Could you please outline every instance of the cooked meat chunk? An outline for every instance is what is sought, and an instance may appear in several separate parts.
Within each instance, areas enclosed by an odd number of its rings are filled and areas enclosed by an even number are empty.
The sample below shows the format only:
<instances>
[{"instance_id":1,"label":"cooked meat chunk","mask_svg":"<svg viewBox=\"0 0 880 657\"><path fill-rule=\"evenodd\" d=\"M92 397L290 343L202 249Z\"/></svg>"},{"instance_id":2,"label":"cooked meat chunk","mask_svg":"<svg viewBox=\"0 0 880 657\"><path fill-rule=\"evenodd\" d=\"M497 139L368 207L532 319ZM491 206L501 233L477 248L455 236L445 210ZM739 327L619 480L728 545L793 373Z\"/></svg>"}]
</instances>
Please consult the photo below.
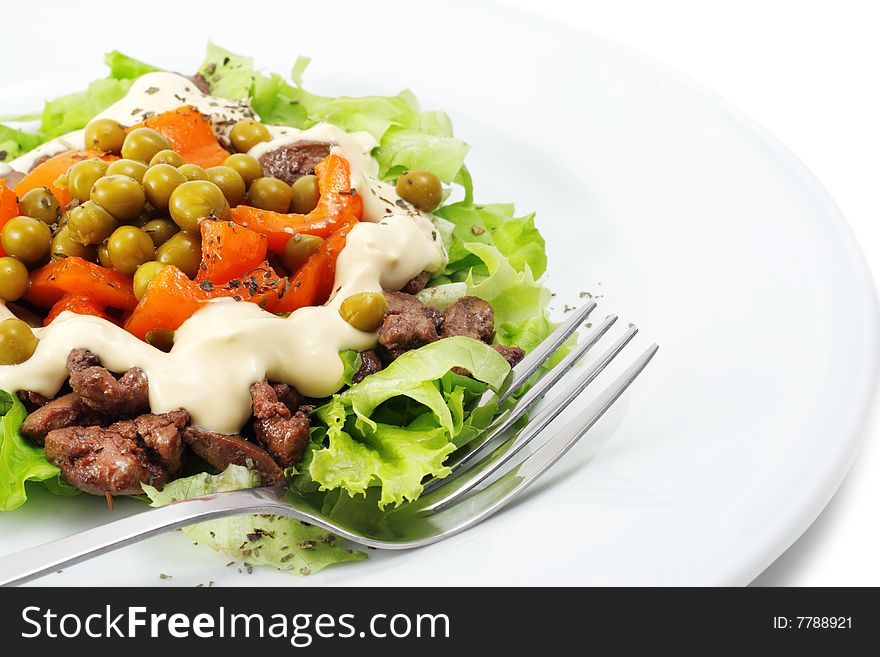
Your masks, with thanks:
<instances>
[{"instance_id":1,"label":"cooked meat chunk","mask_svg":"<svg viewBox=\"0 0 880 657\"><path fill-rule=\"evenodd\" d=\"M211 465L219 470L223 470L231 464L236 464L252 468L260 473L262 485L275 485L282 482L284 478L283 471L265 450L237 435L221 434L190 426L183 430L183 439L193 450L197 454Z\"/></svg>"},{"instance_id":2,"label":"cooked meat chunk","mask_svg":"<svg viewBox=\"0 0 880 657\"><path fill-rule=\"evenodd\" d=\"M141 482L161 487L179 470L183 449L180 430L189 420L187 411L179 410L159 415L146 415L130 420L123 420L105 428L96 426L84 427L79 426L53 430L45 438L45 452L48 460L61 469L63 477L74 486L90 494L134 495L142 493Z\"/></svg>"},{"instance_id":3,"label":"cooked meat chunk","mask_svg":"<svg viewBox=\"0 0 880 657\"><path fill-rule=\"evenodd\" d=\"M368 376L381 370L383 366L381 360L376 352L371 350L360 352L361 360L361 366L352 378L352 384L358 383Z\"/></svg>"},{"instance_id":4,"label":"cooked meat chunk","mask_svg":"<svg viewBox=\"0 0 880 657\"><path fill-rule=\"evenodd\" d=\"M80 348L78 349L73 349L68 355L66 366L69 372L77 371L81 371L94 366L100 366L100 360L98 356L89 350Z\"/></svg>"},{"instance_id":5,"label":"cooked meat chunk","mask_svg":"<svg viewBox=\"0 0 880 657\"><path fill-rule=\"evenodd\" d=\"M307 415L300 411L292 413L290 408L279 400L275 390L266 380L253 383L250 390L253 402L254 432L259 442L269 453L278 465L284 468L291 467L300 460L309 439L309 420Z\"/></svg>"},{"instance_id":6,"label":"cooked meat chunk","mask_svg":"<svg viewBox=\"0 0 880 657\"><path fill-rule=\"evenodd\" d=\"M303 405L304 399L303 395L294 387L285 383L272 383L271 386L278 400L282 403L293 413L295 412Z\"/></svg>"},{"instance_id":7,"label":"cooked meat chunk","mask_svg":"<svg viewBox=\"0 0 880 657\"><path fill-rule=\"evenodd\" d=\"M440 332L440 337L466 336L486 342L491 342L494 332L494 311L488 303L476 297L467 296L460 299L444 312L442 326Z\"/></svg>"},{"instance_id":8,"label":"cooked meat chunk","mask_svg":"<svg viewBox=\"0 0 880 657\"><path fill-rule=\"evenodd\" d=\"M34 159L29 169L29 173L35 169L40 165L55 155L65 151L60 151L57 153L49 154L45 154L38 157Z\"/></svg>"},{"instance_id":9,"label":"cooked meat chunk","mask_svg":"<svg viewBox=\"0 0 880 657\"><path fill-rule=\"evenodd\" d=\"M137 435L158 459L171 475L177 473L181 467L183 452L183 445L181 437L181 431L189 421L189 414L183 408L163 414L143 414L130 421L123 421L110 426L123 425L127 426L132 422Z\"/></svg>"},{"instance_id":10,"label":"cooked meat chunk","mask_svg":"<svg viewBox=\"0 0 880 657\"><path fill-rule=\"evenodd\" d=\"M43 406L48 403L52 399L34 391L24 390L19 390L17 394L18 399L27 406L30 411Z\"/></svg>"},{"instance_id":11,"label":"cooked meat chunk","mask_svg":"<svg viewBox=\"0 0 880 657\"><path fill-rule=\"evenodd\" d=\"M442 314L435 309L424 305L414 295L398 292L386 292L385 297L388 305L378 337L378 343L385 348L391 360L408 350L414 349L435 341L440 338L437 331L443 320Z\"/></svg>"},{"instance_id":12,"label":"cooked meat chunk","mask_svg":"<svg viewBox=\"0 0 880 657\"><path fill-rule=\"evenodd\" d=\"M140 482L161 486L167 481L167 472L157 464L152 462L144 449L120 434L100 427L69 427L52 431L46 438L46 455L49 461L61 469L63 477L76 488L91 494L133 495L142 492Z\"/></svg>"},{"instance_id":13,"label":"cooked meat chunk","mask_svg":"<svg viewBox=\"0 0 880 657\"><path fill-rule=\"evenodd\" d=\"M431 277L431 273L427 271L424 271L408 281L401 290L401 292L414 295L423 290L427 284Z\"/></svg>"},{"instance_id":14,"label":"cooked meat chunk","mask_svg":"<svg viewBox=\"0 0 880 657\"><path fill-rule=\"evenodd\" d=\"M498 344L494 344L490 346L500 353L507 361L510 365L512 367L516 366L525 356L525 351L519 347L502 345Z\"/></svg>"},{"instance_id":15,"label":"cooked meat chunk","mask_svg":"<svg viewBox=\"0 0 880 657\"><path fill-rule=\"evenodd\" d=\"M14 190L17 184L27 175L16 170L12 170L2 176L6 182L7 187Z\"/></svg>"},{"instance_id":16,"label":"cooked meat chunk","mask_svg":"<svg viewBox=\"0 0 880 657\"><path fill-rule=\"evenodd\" d=\"M259 157L265 175L281 179L286 183L291 184L301 177L305 175L314 173L314 167L329 154L332 145L328 143L304 140L286 145L265 153Z\"/></svg>"},{"instance_id":17,"label":"cooked meat chunk","mask_svg":"<svg viewBox=\"0 0 880 657\"><path fill-rule=\"evenodd\" d=\"M86 406L77 393L70 393L45 404L28 415L20 427L21 434L38 444L42 444L48 433L54 430L72 426L95 425L106 424L106 420L102 416Z\"/></svg>"},{"instance_id":18,"label":"cooked meat chunk","mask_svg":"<svg viewBox=\"0 0 880 657\"><path fill-rule=\"evenodd\" d=\"M211 86L207 79L200 73L195 74L190 76L185 76L192 81L194 85L197 89L205 94L211 94Z\"/></svg>"},{"instance_id":19,"label":"cooked meat chunk","mask_svg":"<svg viewBox=\"0 0 880 657\"><path fill-rule=\"evenodd\" d=\"M114 417L131 417L149 410L149 391L147 377L140 368L129 369L117 380L114 375L105 368L100 366L100 361L96 355L84 349L74 349L69 354L67 364L70 375L70 387L81 396L85 405L92 410Z\"/></svg>"},{"instance_id":20,"label":"cooked meat chunk","mask_svg":"<svg viewBox=\"0 0 880 657\"><path fill-rule=\"evenodd\" d=\"M409 312L418 312L429 317L438 330L443 320L443 314L435 308L424 305L416 296L402 292L387 292L384 294L388 307L386 314L399 314Z\"/></svg>"}]
</instances>

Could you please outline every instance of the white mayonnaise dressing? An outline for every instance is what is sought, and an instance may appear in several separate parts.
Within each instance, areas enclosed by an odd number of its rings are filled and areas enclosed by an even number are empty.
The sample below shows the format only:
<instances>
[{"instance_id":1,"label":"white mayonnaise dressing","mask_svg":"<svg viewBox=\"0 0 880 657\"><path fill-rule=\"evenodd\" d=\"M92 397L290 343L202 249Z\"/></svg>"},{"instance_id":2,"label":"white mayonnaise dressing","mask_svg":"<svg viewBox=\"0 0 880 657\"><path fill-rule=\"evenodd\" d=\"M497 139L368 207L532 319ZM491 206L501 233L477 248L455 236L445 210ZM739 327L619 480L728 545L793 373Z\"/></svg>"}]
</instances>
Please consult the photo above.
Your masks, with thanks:
<instances>
[{"instance_id":1,"label":"white mayonnaise dressing","mask_svg":"<svg viewBox=\"0 0 880 657\"><path fill-rule=\"evenodd\" d=\"M344 157L351 163L352 184L362 199L364 220L377 221L392 214L406 214L413 217L421 217L430 221L435 220L430 213L422 213L410 204L400 199L394 186L378 179L379 165L370 152L379 145L372 135L366 132L348 133L331 124L321 123L305 130L284 126L267 126L273 138L269 141L258 144L247 153L256 158L275 149L301 141L315 141L333 144L331 151Z\"/></svg>"},{"instance_id":2,"label":"white mayonnaise dressing","mask_svg":"<svg viewBox=\"0 0 880 657\"><path fill-rule=\"evenodd\" d=\"M233 124L239 120L253 117L254 113L246 102L219 98L205 94L198 89L192 81L182 75L166 72L150 72L134 81L126 96L100 113L96 118L111 118L126 126L137 124L156 114L185 105L192 105L204 114L211 117L216 135L226 140ZM27 173L38 158L53 155L63 151L84 148L84 130L78 130L49 141L8 163L12 169Z\"/></svg>"},{"instance_id":3,"label":"white mayonnaise dressing","mask_svg":"<svg viewBox=\"0 0 880 657\"><path fill-rule=\"evenodd\" d=\"M236 433L251 416L250 384L263 378L290 383L307 396L322 397L336 392L342 385L343 366L337 353L347 349L363 350L376 346L376 333L359 331L343 320L338 311L340 303L353 293L398 289L421 271L439 271L446 263L445 249L430 216L395 204L396 197L385 190L382 205L371 203L369 217L352 229L338 258L333 298L324 306L301 308L285 319L264 311L254 304L223 299L212 301L186 321L176 332L174 346L168 354L158 350L104 319L64 312L49 327L33 329L40 341L33 357L20 365L0 366L0 388L9 391L28 389L53 397L67 379L66 360L71 349L83 347L97 354L105 366L116 372L139 366L148 375L151 411L159 413L182 407L189 411L193 424L217 432ZM191 103L216 121L215 130L227 130L227 121L252 115L248 107L203 95L185 77L169 73L150 73L135 82L127 96L102 114L130 124L141 120L132 110L157 113ZM370 153L376 142L366 133L349 134L324 123L305 131L272 126L274 138L262 152L278 146L281 139L327 141L351 163L353 183L362 195L387 186L373 179L379 168ZM12 163L17 169L28 168L21 157ZM0 303L0 319L10 312ZM78 136L65 135L69 144Z\"/></svg>"}]
</instances>

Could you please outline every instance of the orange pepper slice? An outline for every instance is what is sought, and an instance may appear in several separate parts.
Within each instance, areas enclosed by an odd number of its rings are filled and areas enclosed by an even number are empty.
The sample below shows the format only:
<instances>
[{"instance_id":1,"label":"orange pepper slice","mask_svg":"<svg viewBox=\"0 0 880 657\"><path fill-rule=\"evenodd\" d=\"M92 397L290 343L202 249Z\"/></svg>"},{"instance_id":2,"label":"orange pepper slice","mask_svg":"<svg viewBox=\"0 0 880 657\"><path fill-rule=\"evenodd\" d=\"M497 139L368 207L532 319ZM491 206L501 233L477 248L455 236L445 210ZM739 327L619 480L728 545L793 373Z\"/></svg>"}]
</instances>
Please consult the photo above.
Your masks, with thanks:
<instances>
[{"instance_id":1,"label":"orange pepper slice","mask_svg":"<svg viewBox=\"0 0 880 657\"><path fill-rule=\"evenodd\" d=\"M197 284L207 280L216 285L220 285L245 274L258 266L266 259L267 241L265 236L231 222L206 219L200 223L202 259L195 280Z\"/></svg>"},{"instance_id":2,"label":"orange pepper slice","mask_svg":"<svg viewBox=\"0 0 880 657\"><path fill-rule=\"evenodd\" d=\"M0 233L8 221L19 214L18 200L16 194L6 185L6 181L0 177ZM7 255L0 244L0 257Z\"/></svg>"},{"instance_id":3,"label":"orange pepper slice","mask_svg":"<svg viewBox=\"0 0 880 657\"><path fill-rule=\"evenodd\" d=\"M345 245L347 233L359 222L353 217L348 217L337 229L324 240L322 247L305 262L300 269L289 278L289 284L277 302L268 306L269 310L276 313L291 312L303 307L320 305L326 302L332 292L335 280L336 262L339 254Z\"/></svg>"},{"instance_id":4,"label":"orange pepper slice","mask_svg":"<svg viewBox=\"0 0 880 657\"><path fill-rule=\"evenodd\" d=\"M326 237L336 230L341 223L351 217L359 220L362 216L363 207L362 200L353 188L351 183L349 163L345 158L331 153L315 167L320 195L319 203L309 214L279 213L243 205L232 208L230 215L231 220L251 230L268 236L268 249L273 252L281 252L289 239L296 233L302 233Z\"/></svg>"},{"instance_id":5,"label":"orange pepper slice","mask_svg":"<svg viewBox=\"0 0 880 657\"><path fill-rule=\"evenodd\" d=\"M215 135L210 121L194 107L186 105L147 119L140 124L132 126L129 130L145 126L154 130L166 138L173 150L180 154L187 163L196 164L205 168L221 165L230 154L220 144Z\"/></svg>"},{"instance_id":6,"label":"orange pepper slice","mask_svg":"<svg viewBox=\"0 0 880 657\"><path fill-rule=\"evenodd\" d=\"M277 275L267 261L240 277L218 286L207 280L197 283L191 280L176 267L164 267L156 274L134 311L125 323L124 328L140 339L144 339L149 332L158 329L175 330L211 299L226 297L239 301L250 302L265 307L275 302L283 289L285 280Z\"/></svg>"},{"instance_id":7,"label":"orange pepper slice","mask_svg":"<svg viewBox=\"0 0 880 657\"><path fill-rule=\"evenodd\" d=\"M55 180L64 173L74 164L85 159L98 158L108 161L119 159L118 157L98 150L87 149L66 151L53 156L38 165L23 178L18 183L15 187L15 192L20 198L33 189L43 187L48 188L55 196L62 208L72 201L69 191L55 186Z\"/></svg>"},{"instance_id":8,"label":"orange pepper slice","mask_svg":"<svg viewBox=\"0 0 880 657\"><path fill-rule=\"evenodd\" d=\"M106 268L78 257L69 257L62 260L51 262L31 273L29 289L25 296L26 300L40 307L49 308L55 305L66 294L89 298L97 305L131 311L138 304L133 292L132 278L120 273L113 269Z\"/></svg>"},{"instance_id":9,"label":"orange pepper slice","mask_svg":"<svg viewBox=\"0 0 880 657\"><path fill-rule=\"evenodd\" d=\"M106 308L90 297L81 295L65 294L60 300L53 305L49 313L43 321L43 325L46 326L56 319L60 313L68 310L81 315L89 315L103 318L107 320L112 321L110 317L105 313Z\"/></svg>"}]
</instances>

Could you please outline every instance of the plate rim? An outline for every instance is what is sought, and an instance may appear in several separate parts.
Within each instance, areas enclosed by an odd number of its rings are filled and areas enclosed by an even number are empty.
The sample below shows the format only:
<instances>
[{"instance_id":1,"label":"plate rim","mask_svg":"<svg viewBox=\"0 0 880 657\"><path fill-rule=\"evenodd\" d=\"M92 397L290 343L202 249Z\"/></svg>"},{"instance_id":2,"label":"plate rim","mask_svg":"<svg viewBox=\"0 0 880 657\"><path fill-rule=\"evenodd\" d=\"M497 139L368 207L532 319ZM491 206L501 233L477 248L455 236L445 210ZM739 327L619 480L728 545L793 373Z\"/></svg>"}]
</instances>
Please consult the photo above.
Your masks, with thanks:
<instances>
[{"instance_id":1,"label":"plate rim","mask_svg":"<svg viewBox=\"0 0 880 657\"><path fill-rule=\"evenodd\" d=\"M684 72L637 48L602 34L574 26L521 7L515 7L491 0L452 0L443 8L457 12L464 17L473 16L476 10L483 18L500 15L528 30L555 31L574 43L585 38L612 50L622 52L638 59L642 65L678 83L742 129L776 158L780 167L795 177L806 198L821 206L822 219L833 228L841 256L848 265L847 275L857 287L851 289L851 305L865 329L866 339L864 365L859 371L858 386L851 389L853 398L833 449L829 446L828 458L814 479L822 481L798 493L797 510L785 514L782 522L766 529L744 547L749 548L733 553L703 578L703 585L747 585L796 542L822 512L839 489L866 439L869 418L876 405L880 380L880 308L876 282L865 255L849 223L832 196L803 161L780 140L733 103ZM437 8L420 5L419 11L432 11ZM23 83L23 79L7 81L13 85ZM397 0L391 0L390 4L402 4Z\"/></svg>"},{"instance_id":2,"label":"plate rim","mask_svg":"<svg viewBox=\"0 0 880 657\"><path fill-rule=\"evenodd\" d=\"M880 299L876 280L851 225L831 194L812 171L790 148L737 105L681 70L638 48L603 34L569 24L526 8L503 4L495 0L450 0L459 12L472 12L477 6L485 16L488 12L505 12L523 28L532 29L539 25L545 30L553 30L574 41L585 38L638 59L644 65L658 71L704 100L718 112L738 125L778 159L785 170L796 176L801 187L823 207L823 214L835 230L842 253L860 287L857 301L854 294L853 308L861 312L860 320L870 336L863 361L868 364L860 373L862 379L859 386L853 389L853 410L839 434L835 450L824 468L822 485L813 486L800 497L799 512L787 514L784 528L778 525L775 531L762 531L760 540L753 540L751 548L719 565L713 576L705 576L704 585L747 586L800 538L824 510L841 486L867 438L867 429L871 414L880 399Z\"/></svg>"}]
</instances>

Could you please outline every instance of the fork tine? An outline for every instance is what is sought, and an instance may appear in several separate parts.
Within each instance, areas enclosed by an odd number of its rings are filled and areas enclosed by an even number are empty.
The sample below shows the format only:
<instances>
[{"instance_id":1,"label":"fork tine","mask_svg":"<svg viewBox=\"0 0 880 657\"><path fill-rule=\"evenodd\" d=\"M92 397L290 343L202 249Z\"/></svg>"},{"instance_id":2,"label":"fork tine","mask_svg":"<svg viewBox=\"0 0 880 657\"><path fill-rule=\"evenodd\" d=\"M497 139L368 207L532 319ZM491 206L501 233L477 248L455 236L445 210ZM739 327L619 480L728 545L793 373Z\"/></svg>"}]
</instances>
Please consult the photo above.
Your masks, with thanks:
<instances>
[{"instance_id":1,"label":"fork tine","mask_svg":"<svg viewBox=\"0 0 880 657\"><path fill-rule=\"evenodd\" d=\"M471 499L478 500L482 508L475 514L468 514L467 519L446 530L443 538L460 533L480 523L498 511L538 479L567 453L596 423L646 367L659 349L658 344L653 344L607 388L577 416L533 453L491 485L481 491Z\"/></svg>"},{"instance_id":2,"label":"fork tine","mask_svg":"<svg viewBox=\"0 0 880 657\"><path fill-rule=\"evenodd\" d=\"M542 431L599 375L633 338L638 332L637 327L632 327L616 342L592 364L561 394L540 411L517 436L500 447L477 466L468 471L471 476L460 478L436 490L444 494L438 499L421 508L422 513L437 512L452 505L462 497L485 481L516 455L519 451Z\"/></svg>"},{"instance_id":3,"label":"fork tine","mask_svg":"<svg viewBox=\"0 0 880 657\"><path fill-rule=\"evenodd\" d=\"M608 317L597 327L561 361L518 400L515 406L499 416L488 426L483 435L461 448L463 452L455 454L458 459L448 464L451 472L446 477L433 479L424 485L424 492L428 492L454 479L462 469L483 453L485 448L515 424L536 401L540 399L602 338L617 320L617 316L612 315ZM493 398L492 403L496 403Z\"/></svg>"},{"instance_id":4,"label":"fork tine","mask_svg":"<svg viewBox=\"0 0 880 657\"><path fill-rule=\"evenodd\" d=\"M596 306L596 302L592 301L577 309L572 315L561 324L531 352L519 363L512 370L512 376L510 384L500 396L497 403L503 402L543 365L549 358L575 331L589 316Z\"/></svg>"}]
</instances>

